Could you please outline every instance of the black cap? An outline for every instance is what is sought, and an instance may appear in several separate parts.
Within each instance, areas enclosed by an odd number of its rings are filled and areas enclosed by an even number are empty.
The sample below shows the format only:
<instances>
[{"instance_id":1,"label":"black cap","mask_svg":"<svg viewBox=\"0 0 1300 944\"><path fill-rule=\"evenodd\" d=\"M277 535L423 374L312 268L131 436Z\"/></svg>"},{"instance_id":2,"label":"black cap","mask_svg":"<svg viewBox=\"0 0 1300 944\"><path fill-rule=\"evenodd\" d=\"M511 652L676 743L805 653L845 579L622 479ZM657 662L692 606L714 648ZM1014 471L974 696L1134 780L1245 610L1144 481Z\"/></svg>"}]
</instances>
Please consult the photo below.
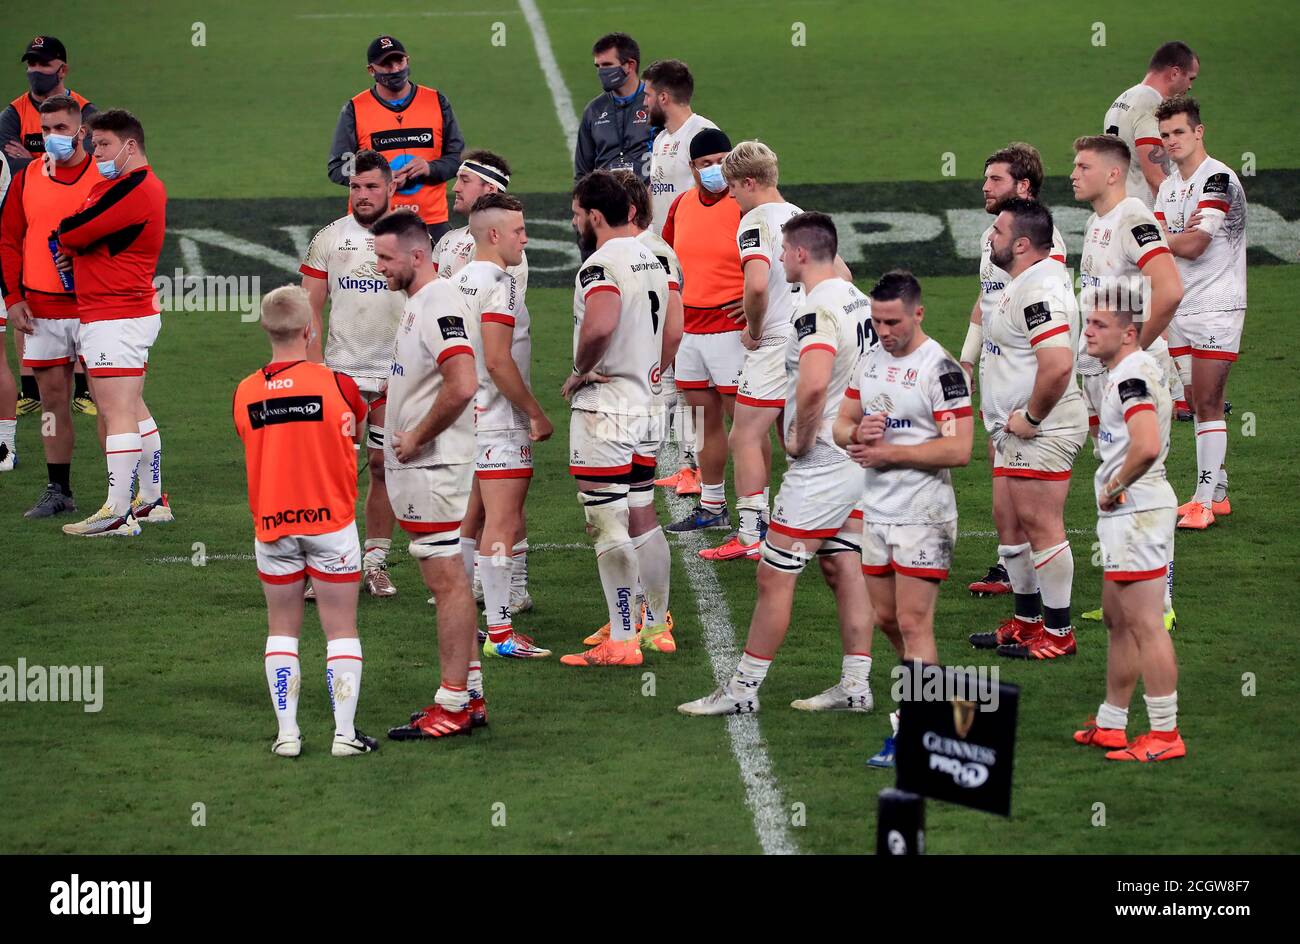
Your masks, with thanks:
<instances>
[{"instance_id":1,"label":"black cap","mask_svg":"<svg viewBox=\"0 0 1300 944\"><path fill-rule=\"evenodd\" d=\"M703 156L730 151L733 147L727 135L719 129L713 128L707 128L698 132L692 139L690 145L690 159L694 160Z\"/></svg>"},{"instance_id":2,"label":"black cap","mask_svg":"<svg viewBox=\"0 0 1300 944\"><path fill-rule=\"evenodd\" d=\"M55 37L46 35L47 36L36 36L29 44L20 61L26 62L33 59L45 62L56 59L67 62L67 54L63 43Z\"/></svg>"},{"instance_id":3,"label":"black cap","mask_svg":"<svg viewBox=\"0 0 1300 944\"><path fill-rule=\"evenodd\" d=\"M394 37L388 36L380 36L369 44L367 52L367 62L371 65L376 64L391 54L398 54L405 55L406 51L402 43Z\"/></svg>"}]
</instances>

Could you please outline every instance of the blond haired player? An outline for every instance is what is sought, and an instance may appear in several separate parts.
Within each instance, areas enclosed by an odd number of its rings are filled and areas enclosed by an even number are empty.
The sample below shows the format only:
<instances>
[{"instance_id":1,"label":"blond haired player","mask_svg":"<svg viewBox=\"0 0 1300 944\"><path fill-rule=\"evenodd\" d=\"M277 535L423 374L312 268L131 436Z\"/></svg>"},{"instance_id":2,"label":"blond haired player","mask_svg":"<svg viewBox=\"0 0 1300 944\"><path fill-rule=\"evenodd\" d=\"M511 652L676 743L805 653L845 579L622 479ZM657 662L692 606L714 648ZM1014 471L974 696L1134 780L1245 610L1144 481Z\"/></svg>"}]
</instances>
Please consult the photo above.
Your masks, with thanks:
<instances>
[{"instance_id":1,"label":"blond haired player","mask_svg":"<svg viewBox=\"0 0 1300 944\"><path fill-rule=\"evenodd\" d=\"M986 158L982 191L985 212L995 216L1002 202L1010 198L1037 199L1044 177L1040 154L1031 144L1013 142ZM968 377L972 378L979 361L982 344L982 325L985 317L996 308L1010 276L992 263L990 244L992 224L981 235L980 289L970 315L970 324L960 357L961 364ZM999 560L982 578L970 584L968 589L977 597L1012 592L1004 561ZM993 477L992 504L995 527L1001 530L1014 527L1014 518L1008 513L1005 478ZM1059 231L1054 227L1051 258L1066 263L1066 247ZM993 443L988 440L990 469L993 464Z\"/></svg>"},{"instance_id":2,"label":"blond haired player","mask_svg":"<svg viewBox=\"0 0 1300 944\"><path fill-rule=\"evenodd\" d=\"M641 586L638 596L638 634L647 623L654 625L661 621L648 601L653 598L666 608L669 597L671 552L654 509L653 483L643 481L629 487L629 529L637 555ZM660 365L670 363L681 341L683 320L681 292L682 274L680 264L672 248L650 229L651 209L650 192L643 181L632 171L619 170L612 172L627 193L631 205L629 221L632 231L663 266L668 275L668 299L661 346ZM646 441L638 444L635 455L644 459L656 460L666 437L670 404L669 392L665 383L658 394ZM673 618L670 610L661 619L668 632L651 640L649 644L656 648L667 646L672 640ZM609 637L609 622L583 641L593 647Z\"/></svg>"},{"instance_id":3,"label":"blond haired player","mask_svg":"<svg viewBox=\"0 0 1300 944\"><path fill-rule=\"evenodd\" d=\"M478 359L479 385L474 412L476 445L475 485L484 513L480 546L489 552L479 556L488 634L483 643L483 655L513 658L535 658L549 656L551 651L535 646L531 638L514 631L511 608L511 584L514 559L511 551L522 528L524 506L533 469L532 444L550 438L554 428L530 389L531 351L530 319L517 282L507 269L521 264L527 242L522 202L504 193L490 193L479 198L471 209L469 227L475 241L474 259L450 279L469 320L478 320L481 349Z\"/></svg>"},{"instance_id":4,"label":"blond haired player","mask_svg":"<svg viewBox=\"0 0 1300 944\"><path fill-rule=\"evenodd\" d=\"M863 354L834 425L835 440L865 472L862 567L876 621L903 660L938 664L933 625L935 605L941 582L947 578L957 537L957 508L949 469L969 464L973 439L973 421L966 373L945 349L924 333L921 286L909 271L886 272L871 291L871 316L879 344ZM892 766L899 713L891 713L893 735L868 763L875 767Z\"/></svg>"},{"instance_id":5,"label":"blond haired player","mask_svg":"<svg viewBox=\"0 0 1300 944\"><path fill-rule=\"evenodd\" d=\"M573 225L586 258L575 279L573 368L560 393L570 404L570 473L575 477L588 531L592 538L610 626L609 636L584 652L562 656L561 663L571 666L636 666L643 662L642 645L662 653L677 649L666 623L667 599L655 599L658 583L649 572L643 580L640 563L643 549L637 547L628 489L653 483L656 460L638 450L652 438L660 384L662 341L669 294L669 274L647 245L637 238L628 193L617 177L608 171L594 171L577 182L572 199ZM638 583L647 593L647 621L638 634L633 610ZM642 534L657 526L651 506L637 506L636 530Z\"/></svg>"},{"instance_id":6,"label":"blond haired player","mask_svg":"<svg viewBox=\"0 0 1300 944\"><path fill-rule=\"evenodd\" d=\"M308 354L315 361L321 360L322 334L325 365L354 379L368 405L366 447L369 481L365 503L365 539L363 563L363 584L367 593L384 598L398 593L386 570L395 519L387 495L383 456L385 409L384 388L390 372L393 342L404 301L402 294L391 291L377 270L371 226L388 212L395 186L388 162L380 153L365 149L356 155L354 170L348 182L351 212L320 230L312 240L299 270L311 305L315 332ZM322 331L324 306L329 301L328 333ZM308 599L313 598L314 586L307 587Z\"/></svg>"},{"instance_id":7,"label":"blond haired player","mask_svg":"<svg viewBox=\"0 0 1300 944\"><path fill-rule=\"evenodd\" d=\"M742 657L730 679L710 694L679 706L677 711L690 715L750 714L759 710L759 689L788 630L798 576L815 555L819 558L823 575L837 602L843 653L840 683L813 697L792 702L792 708L809 711L840 710L867 712L873 705L869 679L872 620L861 563L862 512L856 509L863 496L862 473L834 440L832 427L867 338L863 321L871 315L870 300L836 272L837 231L828 215L807 211L784 223L782 246L785 276L792 283L802 282L806 291L785 350L786 385L783 442L790 461L776 499L757 574L758 595Z\"/></svg>"},{"instance_id":8,"label":"blond haired player","mask_svg":"<svg viewBox=\"0 0 1300 944\"><path fill-rule=\"evenodd\" d=\"M1126 195L1125 172L1129 165L1129 149L1121 139L1111 135L1082 136L1074 141L1075 157L1071 180L1075 199L1092 204L1093 213L1084 228L1079 277L1080 296L1131 304L1135 298L1143 299L1143 315L1139 317L1141 345L1162 365L1171 388L1178 377L1163 335L1183 297L1182 281L1161 227L1142 200ZM1105 385L1104 366L1081 346L1077 362L1091 427L1097 424L1097 407ZM1166 624L1172 630L1177 623L1172 601L1173 565L1171 560L1166 590ZM1084 616L1095 618L1100 615L1093 611Z\"/></svg>"},{"instance_id":9,"label":"blond haired player","mask_svg":"<svg viewBox=\"0 0 1300 944\"><path fill-rule=\"evenodd\" d=\"M1157 110L1160 132L1175 169L1161 186L1154 215L1163 227L1184 284L1184 295L1169 329L1170 350L1194 408L1198 478L1193 498L1179 509L1179 528L1203 529L1230 513L1226 471L1227 427L1224 418L1224 397L1229 371L1239 354L1246 306L1246 198L1240 180L1230 167L1206 154L1199 106L1195 99L1180 97L1166 100Z\"/></svg>"},{"instance_id":10,"label":"blond haired player","mask_svg":"<svg viewBox=\"0 0 1300 944\"><path fill-rule=\"evenodd\" d=\"M234 396L233 422L244 445L249 504L254 524L257 568L267 604L269 626L263 665L279 729L271 752L291 758L301 754L302 740L296 717L301 687L299 648L304 604L302 584L309 573L318 581L318 612L326 640L326 682L336 727L331 752L336 757L374 752L379 744L354 726L364 664L356 624L361 555L355 520L356 482L355 461L366 404L353 379L307 358L314 333L312 307L303 289L285 285L266 294L261 304L261 324L271 341L271 361L241 381Z\"/></svg>"},{"instance_id":11,"label":"blond haired player","mask_svg":"<svg viewBox=\"0 0 1300 944\"><path fill-rule=\"evenodd\" d=\"M453 282L436 277L426 225L411 211L393 211L373 225L377 266L391 288L408 296L395 339L388 393L388 429L384 451L389 499L401 527L410 537L409 552L416 558L426 584L438 601L437 630L441 681L432 704L412 715L410 723L389 729L390 739L409 740L465 735L487 722L481 675L472 665L477 614L460 554L459 533L470 492L475 455L472 403L479 387L475 351L479 344L477 319L468 316Z\"/></svg>"},{"instance_id":12,"label":"blond haired player","mask_svg":"<svg viewBox=\"0 0 1300 944\"><path fill-rule=\"evenodd\" d=\"M1094 478L1098 513L1097 531L1103 557L1103 609L1109 636L1106 695L1097 712L1074 737L1077 743L1109 749L1106 758L1119 761L1156 762L1185 757L1186 749L1177 724L1177 665L1172 639L1162 623L1162 596L1167 561L1172 559L1177 503L1163 465L1168 451L1172 405L1165 387L1163 370L1139 344L1140 326L1127 306L1103 299L1097 309L1088 312L1085 336L1089 353L1103 362L1109 371L1099 411L1098 443L1101 461ZM1140 675L1151 730L1129 742L1126 732L1130 700Z\"/></svg>"},{"instance_id":13,"label":"blond haired player","mask_svg":"<svg viewBox=\"0 0 1300 944\"><path fill-rule=\"evenodd\" d=\"M1035 201L1014 198L1002 204L991 238L991 260L1011 276L997 308L983 324L984 348L980 361L981 404L985 427L995 444L994 475L1008 478L1007 501L1015 517L1014 527L1000 531L999 556L1004 560L1017 599L1016 614L992 632L970 635L970 642L978 648L996 648L999 655L1044 660L1076 653L1070 610L1074 563L1064 524L1064 510L1074 460L1087 437L1087 417L1073 371L1079 330L1078 309L1066 266L1051 258L1053 223L1049 210Z\"/></svg>"},{"instance_id":14,"label":"blond haired player","mask_svg":"<svg viewBox=\"0 0 1300 944\"><path fill-rule=\"evenodd\" d=\"M466 153L453 182L454 212L468 217L476 201L486 195L507 192L511 177L511 169L505 158L488 150L478 149ZM484 511L477 476L462 531L461 548L465 566L471 575L475 599L484 604L481 576L482 559L478 552L484 521ZM435 245L433 260L440 277L450 279L476 257L476 241L468 225L447 232ZM512 570L510 584L510 611L512 615L531 609L533 604L528 589L528 544L525 512L522 504L518 510L521 531L511 542ZM514 278L520 311L527 320L526 294L528 279L528 266L526 252L517 264L508 266L505 271Z\"/></svg>"},{"instance_id":15,"label":"blond haired player","mask_svg":"<svg viewBox=\"0 0 1300 944\"><path fill-rule=\"evenodd\" d=\"M1149 208L1153 206L1156 193L1169 171L1169 159L1158 131L1155 110L1165 98L1186 93L1199 74L1200 60L1186 43L1172 40L1161 45L1151 57L1143 81L1122 93L1111 105L1105 114L1103 126L1105 134L1118 137L1128 148L1131 156L1125 180L1126 195L1139 199Z\"/></svg>"}]
</instances>

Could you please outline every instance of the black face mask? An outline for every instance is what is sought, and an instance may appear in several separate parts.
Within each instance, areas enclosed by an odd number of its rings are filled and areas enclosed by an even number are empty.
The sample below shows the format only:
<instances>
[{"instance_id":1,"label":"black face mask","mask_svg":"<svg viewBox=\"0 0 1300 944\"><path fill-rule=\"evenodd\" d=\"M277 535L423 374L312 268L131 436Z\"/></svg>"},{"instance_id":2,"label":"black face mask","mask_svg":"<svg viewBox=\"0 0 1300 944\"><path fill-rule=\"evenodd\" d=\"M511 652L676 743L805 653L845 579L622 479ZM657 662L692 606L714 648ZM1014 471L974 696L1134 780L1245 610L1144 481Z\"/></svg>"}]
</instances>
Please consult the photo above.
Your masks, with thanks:
<instances>
[{"instance_id":1,"label":"black face mask","mask_svg":"<svg viewBox=\"0 0 1300 944\"><path fill-rule=\"evenodd\" d=\"M59 85L60 79L58 72L48 73L37 71L28 71L27 76L31 90L34 95L44 97Z\"/></svg>"},{"instance_id":2,"label":"black face mask","mask_svg":"<svg viewBox=\"0 0 1300 944\"><path fill-rule=\"evenodd\" d=\"M409 76L409 66L393 72L383 73L377 72L374 77L377 83L382 85L391 91L399 91L407 84Z\"/></svg>"}]
</instances>

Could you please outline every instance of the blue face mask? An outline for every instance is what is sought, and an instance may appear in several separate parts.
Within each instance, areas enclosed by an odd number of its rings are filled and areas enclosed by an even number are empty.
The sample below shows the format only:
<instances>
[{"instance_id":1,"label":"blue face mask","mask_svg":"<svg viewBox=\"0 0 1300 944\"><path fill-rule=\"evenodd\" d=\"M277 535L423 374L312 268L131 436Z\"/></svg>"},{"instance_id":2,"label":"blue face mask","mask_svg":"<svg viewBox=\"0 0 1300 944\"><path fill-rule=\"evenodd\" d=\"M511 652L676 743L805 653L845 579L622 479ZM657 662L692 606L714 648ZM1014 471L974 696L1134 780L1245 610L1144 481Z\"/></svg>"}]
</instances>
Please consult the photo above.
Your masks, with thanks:
<instances>
[{"instance_id":1,"label":"blue face mask","mask_svg":"<svg viewBox=\"0 0 1300 944\"><path fill-rule=\"evenodd\" d=\"M119 176L120 172L117 167L115 161L125 149L125 143L115 158L108 160L101 160L97 162L97 167L101 175L107 179L113 179Z\"/></svg>"},{"instance_id":2,"label":"blue face mask","mask_svg":"<svg viewBox=\"0 0 1300 944\"><path fill-rule=\"evenodd\" d=\"M56 161L66 161L71 158L76 149L76 136L50 134L45 137L44 142L45 151L51 155Z\"/></svg>"},{"instance_id":3,"label":"blue face mask","mask_svg":"<svg viewBox=\"0 0 1300 944\"><path fill-rule=\"evenodd\" d=\"M712 193L718 193L726 191L728 186L719 163L699 170L699 176L704 187Z\"/></svg>"}]
</instances>

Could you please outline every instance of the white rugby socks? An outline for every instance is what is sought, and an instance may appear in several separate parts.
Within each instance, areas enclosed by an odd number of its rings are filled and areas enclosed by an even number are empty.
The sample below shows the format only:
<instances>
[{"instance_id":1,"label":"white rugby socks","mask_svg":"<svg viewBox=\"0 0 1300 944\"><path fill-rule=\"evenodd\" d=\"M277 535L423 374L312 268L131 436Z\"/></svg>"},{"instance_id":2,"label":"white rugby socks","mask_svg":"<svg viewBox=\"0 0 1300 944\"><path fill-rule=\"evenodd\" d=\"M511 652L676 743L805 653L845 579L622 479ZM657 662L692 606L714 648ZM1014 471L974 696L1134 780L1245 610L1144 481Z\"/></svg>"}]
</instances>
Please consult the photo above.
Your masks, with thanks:
<instances>
[{"instance_id":1,"label":"white rugby socks","mask_svg":"<svg viewBox=\"0 0 1300 944\"><path fill-rule=\"evenodd\" d=\"M326 682L335 723L335 737L355 738L354 722L361 684L362 670L362 652L359 637L346 637L327 640L326 659Z\"/></svg>"},{"instance_id":2,"label":"white rugby socks","mask_svg":"<svg viewBox=\"0 0 1300 944\"><path fill-rule=\"evenodd\" d=\"M870 654L855 653L842 656L841 685L848 694L857 694L870 688L869 676L872 660Z\"/></svg>"},{"instance_id":3,"label":"white rugby socks","mask_svg":"<svg viewBox=\"0 0 1300 944\"><path fill-rule=\"evenodd\" d=\"M107 435L105 441L105 453L108 471L108 494L106 502L114 514L123 515L130 508L132 483L136 467L141 455L141 437L138 431L134 433Z\"/></svg>"},{"instance_id":4,"label":"white rugby socks","mask_svg":"<svg viewBox=\"0 0 1300 944\"><path fill-rule=\"evenodd\" d=\"M491 555L485 558L479 558L480 573L483 589L487 630L491 641L495 643L504 642L512 633L512 619L509 606L510 598L510 584L514 561L501 555Z\"/></svg>"},{"instance_id":5,"label":"white rugby socks","mask_svg":"<svg viewBox=\"0 0 1300 944\"><path fill-rule=\"evenodd\" d=\"M364 544L363 569L368 571L383 568L386 564L388 554L391 548L391 538L366 538Z\"/></svg>"},{"instance_id":6,"label":"white rugby socks","mask_svg":"<svg viewBox=\"0 0 1300 944\"><path fill-rule=\"evenodd\" d=\"M760 658L744 650L730 681L727 686L729 694L736 698L744 698L755 692L761 686L772 663L771 659Z\"/></svg>"},{"instance_id":7,"label":"white rugby socks","mask_svg":"<svg viewBox=\"0 0 1300 944\"><path fill-rule=\"evenodd\" d=\"M1057 545L1033 552L1032 559L1040 587L1044 616L1044 628L1055 636L1066 636L1071 630L1070 612L1071 590L1074 572L1074 564L1069 543L1065 541Z\"/></svg>"},{"instance_id":8,"label":"white rugby socks","mask_svg":"<svg viewBox=\"0 0 1300 944\"><path fill-rule=\"evenodd\" d=\"M300 689L299 639L295 637L273 635L267 637L264 660L265 673L278 725L279 735L282 739L288 737L298 737L300 733L296 719Z\"/></svg>"},{"instance_id":9,"label":"white rugby socks","mask_svg":"<svg viewBox=\"0 0 1300 944\"><path fill-rule=\"evenodd\" d=\"M460 536L460 549L464 566L466 570L467 576L472 582L474 577L476 568L477 546L476 540L472 538Z\"/></svg>"},{"instance_id":10,"label":"white rugby socks","mask_svg":"<svg viewBox=\"0 0 1300 944\"><path fill-rule=\"evenodd\" d=\"M1194 500L1203 505L1209 506L1212 502L1220 471L1226 456L1227 440L1226 420L1195 423L1198 476Z\"/></svg>"},{"instance_id":11,"label":"white rugby socks","mask_svg":"<svg viewBox=\"0 0 1300 944\"><path fill-rule=\"evenodd\" d=\"M661 526L657 526L650 531L632 538L632 543L635 550L640 578L646 601L646 626L658 629L665 626L668 609L671 565L671 551Z\"/></svg>"},{"instance_id":12,"label":"white rugby socks","mask_svg":"<svg viewBox=\"0 0 1300 944\"><path fill-rule=\"evenodd\" d=\"M1163 732L1174 732L1177 728L1177 691L1165 696L1158 696L1144 695L1148 715L1152 731Z\"/></svg>"},{"instance_id":13,"label":"white rugby socks","mask_svg":"<svg viewBox=\"0 0 1300 944\"><path fill-rule=\"evenodd\" d=\"M761 523L767 510L766 489L761 492L757 492L737 498L737 509L739 518L738 537L739 542L746 545L755 544L759 539Z\"/></svg>"},{"instance_id":14,"label":"white rugby socks","mask_svg":"<svg viewBox=\"0 0 1300 944\"><path fill-rule=\"evenodd\" d=\"M715 514L721 511L726 502L725 495L725 483L720 482L716 484L701 483L701 491L700 504L702 508L711 513Z\"/></svg>"},{"instance_id":15,"label":"white rugby socks","mask_svg":"<svg viewBox=\"0 0 1300 944\"><path fill-rule=\"evenodd\" d=\"M138 493L142 502L148 503L158 500L162 494L162 485L161 468L162 454L161 441L157 425L153 417L138 421L141 449L137 466Z\"/></svg>"},{"instance_id":16,"label":"white rugby socks","mask_svg":"<svg viewBox=\"0 0 1300 944\"><path fill-rule=\"evenodd\" d=\"M1095 719L1096 725L1100 728L1126 730L1129 712L1127 708L1122 708L1112 705L1107 702L1102 702L1099 707Z\"/></svg>"}]
</instances>

